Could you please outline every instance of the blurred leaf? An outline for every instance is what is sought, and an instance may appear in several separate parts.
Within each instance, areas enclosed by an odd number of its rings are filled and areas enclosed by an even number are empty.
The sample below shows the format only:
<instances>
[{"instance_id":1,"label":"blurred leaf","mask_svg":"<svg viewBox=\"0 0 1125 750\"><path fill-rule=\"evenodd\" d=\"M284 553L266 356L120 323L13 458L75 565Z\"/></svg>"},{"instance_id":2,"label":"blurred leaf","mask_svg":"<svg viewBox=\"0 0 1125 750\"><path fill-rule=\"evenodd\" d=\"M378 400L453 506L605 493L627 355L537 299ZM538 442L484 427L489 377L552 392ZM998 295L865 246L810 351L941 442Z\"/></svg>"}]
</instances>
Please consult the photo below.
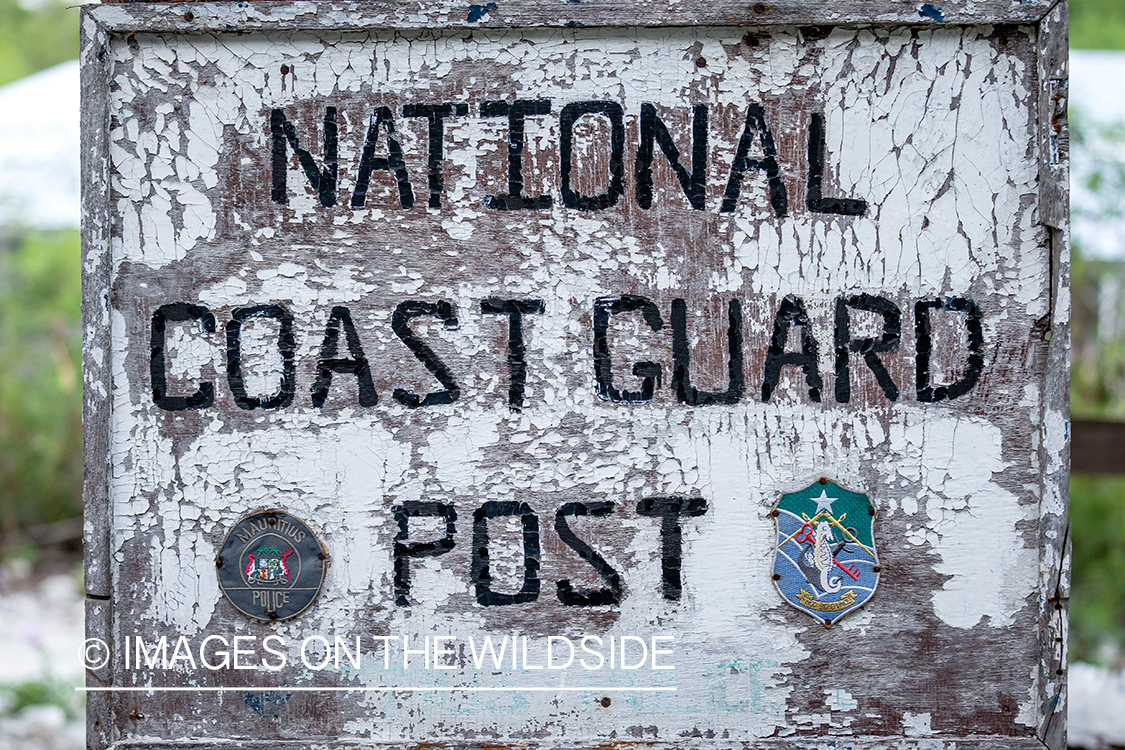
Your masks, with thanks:
<instances>
[{"instance_id":1,"label":"blurred leaf","mask_svg":"<svg viewBox=\"0 0 1125 750\"><path fill-rule=\"evenodd\" d=\"M0 86L65 61L77 58L79 50L79 9L55 0L32 3L13 0L0 0Z\"/></svg>"},{"instance_id":2,"label":"blurred leaf","mask_svg":"<svg viewBox=\"0 0 1125 750\"><path fill-rule=\"evenodd\" d=\"M80 303L81 297L79 232L70 230L58 232L32 232L10 241L7 249L0 249L0 379L0 522L8 533L26 525L54 521L80 514L82 469L80 362L81 358Z\"/></svg>"},{"instance_id":3,"label":"blurred leaf","mask_svg":"<svg viewBox=\"0 0 1125 750\"><path fill-rule=\"evenodd\" d=\"M1070 44L1072 48L1087 49L1125 49L1125 4L1118 0L1070 0L1069 7L1070 29Z\"/></svg>"}]
</instances>

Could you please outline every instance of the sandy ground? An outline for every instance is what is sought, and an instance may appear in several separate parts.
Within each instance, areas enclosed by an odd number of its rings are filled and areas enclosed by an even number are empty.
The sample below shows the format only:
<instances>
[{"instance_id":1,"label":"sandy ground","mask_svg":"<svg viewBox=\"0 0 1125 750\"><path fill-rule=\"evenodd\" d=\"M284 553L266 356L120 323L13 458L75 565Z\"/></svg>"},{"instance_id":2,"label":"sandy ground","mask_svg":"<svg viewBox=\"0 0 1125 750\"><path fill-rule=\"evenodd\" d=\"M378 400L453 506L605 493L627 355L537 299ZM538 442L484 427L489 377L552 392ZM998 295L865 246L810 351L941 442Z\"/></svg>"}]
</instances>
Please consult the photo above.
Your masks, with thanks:
<instances>
[{"instance_id":1,"label":"sandy ground","mask_svg":"<svg viewBox=\"0 0 1125 750\"><path fill-rule=\"evenodd\" d=\"M82 694L73 689L84 684L84 670L80 660L83 640L83 603L80 579L76 573L57 573L33 579L26 567L16 563L0 568L0 750L79 750L85 746Z\"/></svg>"}]
</instances>

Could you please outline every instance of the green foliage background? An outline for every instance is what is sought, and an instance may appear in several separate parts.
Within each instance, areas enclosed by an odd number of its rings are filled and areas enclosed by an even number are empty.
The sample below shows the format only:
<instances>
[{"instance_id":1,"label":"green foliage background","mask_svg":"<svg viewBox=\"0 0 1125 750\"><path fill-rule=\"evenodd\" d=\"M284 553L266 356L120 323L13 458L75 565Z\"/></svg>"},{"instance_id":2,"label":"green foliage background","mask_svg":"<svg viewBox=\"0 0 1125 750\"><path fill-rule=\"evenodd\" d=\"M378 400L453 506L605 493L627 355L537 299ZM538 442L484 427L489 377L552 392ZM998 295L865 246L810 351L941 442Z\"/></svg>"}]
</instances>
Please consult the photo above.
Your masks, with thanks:
<instances>
[{"instance_id":1,"label":"green foliage background","mask_svg":"<svg viewBox=\"0 0 1125 750\"><path fill-rule=\"evenodd\" d=\"M0 86L78 56L79 13L77 8L52 0L22 4L14 0L0 0Z\"/></svg>"},{"instance_id":2,"label":"green foliage background","mask_svg":"<svg viewBox=\"0 0 1125 750\"><path fill-rule=\"evenodd\" d=\"M80 244L78 230L52 231L33 230L17 226L0 226L0 533L0 538L9 549L21 528L81 515L81 416ZM78 56L79 9L52 0L0 0L0 84L4 84Z\"/></svg>"},{"instance_id":3,"label":"green foliage background","mask_svg":"<svg viewBox=\"0 0 1125 750\"><path fill-rule=\"evenodd\" d=\"M1073 475L1070 484L1070 509L1072 546L1071 659L1125 667L1125 477ZM1097 331L1097 302L1099 285L1109 280L1125 283L1125 269L1121 264L1083 259L1080 246L1072 247L1073 353L1071 391L1072 415L1077 418L1125 420L1125 340L1108 340ZM1125 2L1121 0L1070 0L1071 48L1125 50ZM1086 187L1103 198L1104 213L1119 217L1125 213L1125 164L1105 162L1090 174ZM1071 111L1071 133L1074 151L1093 137L1125 144L1125 133L1120 128L1096 131L1085 127L1080 112Z\"/></svg>"},{"instance_id":4,"label":"green foliage background","mask_svg":"<svg viewBox=\"0 0 1125 750\"><path fill-rule=\"evenodd\" d=\"M1125 49L1125 2L1121 0L1070 0L1070 27L1071 47L1079 49Z\"/></svg>"},{"instance_id":5,"label":"green foliage background","mask_svg":"<svg viewBox=\"0 0 1125 750\"><path fill-rule=\"evenodd\" d=\"M57 232L17 233L0 252L0 369L0 523L8 536L28 525L69 518L81 513L81 362L79 237L76 229Z\"/></svg>"}]
</instances>

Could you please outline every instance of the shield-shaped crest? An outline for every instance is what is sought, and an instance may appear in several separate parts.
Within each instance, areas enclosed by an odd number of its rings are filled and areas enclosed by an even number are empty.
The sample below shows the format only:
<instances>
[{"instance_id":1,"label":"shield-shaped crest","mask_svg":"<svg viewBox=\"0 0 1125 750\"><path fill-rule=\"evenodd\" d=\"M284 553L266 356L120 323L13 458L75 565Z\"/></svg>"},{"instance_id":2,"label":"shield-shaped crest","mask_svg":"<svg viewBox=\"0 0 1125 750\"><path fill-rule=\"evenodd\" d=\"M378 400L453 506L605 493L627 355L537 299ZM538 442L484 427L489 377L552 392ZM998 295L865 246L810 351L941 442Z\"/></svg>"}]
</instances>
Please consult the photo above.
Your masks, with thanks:
<instances>
[{"instance_id":1,"label":"shield-shaped crest","mask_svg":"<svg viewBox=\"0 0 1125 750\"><path fill-rule=\"evenodd\" d=\"M874 595L880 572L873 532L875 509L867 495L847 490L827 479L821 479L805 489L783 495L772 515L777 523L777 540L773 579L780 594L789 603L829 627L844 616L865 604Z\"/></svg>"},{"instance_id":2,"label":"shield-shaped crest","mask_svg":"<svg viewBox=\"0 0 1125 750\"><path fill-rule=\"evenodd\" d=\"M292 549L287 548L283 554L277 546L259 546L256 554L247 554L247 562L244 573L249 584L285 584L289 583L290 573L285 560L293 553Z\"/></svg>"}]
</instances>

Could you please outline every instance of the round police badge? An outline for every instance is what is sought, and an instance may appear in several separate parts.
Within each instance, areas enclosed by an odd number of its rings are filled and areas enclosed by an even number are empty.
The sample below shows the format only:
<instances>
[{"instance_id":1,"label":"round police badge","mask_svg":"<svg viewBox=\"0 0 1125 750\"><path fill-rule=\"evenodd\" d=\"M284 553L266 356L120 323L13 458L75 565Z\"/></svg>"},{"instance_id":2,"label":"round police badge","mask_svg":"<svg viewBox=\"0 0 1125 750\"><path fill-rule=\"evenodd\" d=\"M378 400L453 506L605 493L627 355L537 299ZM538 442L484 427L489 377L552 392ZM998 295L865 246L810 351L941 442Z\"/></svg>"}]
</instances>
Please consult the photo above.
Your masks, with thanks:
<instances>
[{"instance_id":1,"label":"round police badge","mask_svg":"<svg viewBox=\"0 0 1125 750\"><path fill-rule=\"evenodd\" d=\"M237 610L250 617L263 620L279 620L294 617L311 606L322 586L328 562L327 551L302 521L280 510L269 510L254 513L240 520L227 535L216 561L220 589Z\"/></svg>"}]
</instances>

